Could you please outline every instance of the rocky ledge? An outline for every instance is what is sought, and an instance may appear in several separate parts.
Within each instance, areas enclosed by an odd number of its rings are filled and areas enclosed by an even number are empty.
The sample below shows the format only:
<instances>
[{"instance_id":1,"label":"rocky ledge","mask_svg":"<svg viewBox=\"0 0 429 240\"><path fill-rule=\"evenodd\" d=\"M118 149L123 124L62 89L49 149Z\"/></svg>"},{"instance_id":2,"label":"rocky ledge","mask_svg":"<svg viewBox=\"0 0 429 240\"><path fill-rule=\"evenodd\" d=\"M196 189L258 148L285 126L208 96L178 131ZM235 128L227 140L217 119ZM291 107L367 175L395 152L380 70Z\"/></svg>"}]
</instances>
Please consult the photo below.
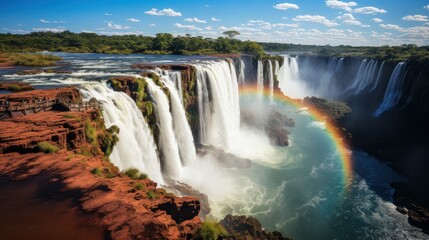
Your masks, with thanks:
<instances>
[{"instance_id":1,"label":"rocky ledge","mask_svg":"<svg viewBox=\"0 0 429 240\"><path fill-rule=\"evenodd\" d=\"M13 92L21 91L25 91L34 90L34 89L30 84L21 82L0 82L0 90L5 90Z\"/></svg>"}]
</instances>

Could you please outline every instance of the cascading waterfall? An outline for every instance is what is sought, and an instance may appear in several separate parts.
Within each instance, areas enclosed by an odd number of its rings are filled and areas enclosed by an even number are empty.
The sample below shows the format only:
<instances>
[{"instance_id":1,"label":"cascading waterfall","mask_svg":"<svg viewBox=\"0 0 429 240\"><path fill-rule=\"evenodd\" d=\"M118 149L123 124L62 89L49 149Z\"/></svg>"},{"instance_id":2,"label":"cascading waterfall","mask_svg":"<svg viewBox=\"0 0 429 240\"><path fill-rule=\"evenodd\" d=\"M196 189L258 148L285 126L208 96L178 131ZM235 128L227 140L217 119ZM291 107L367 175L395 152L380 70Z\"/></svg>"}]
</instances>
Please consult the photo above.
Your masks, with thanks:
<instances>
[{"instance_id":1,"label":"cascading waterfall","mask_svg":"<svg viewBox=\"0 0 429 240\"><path fill-rule=\"evenodd\" d=\"M183 94L182 85L181 72L179 71L169 71L168 74L170 78L173 82L177 90L179 98L183 103Z\"/></svg>"},{"instance_id":2,"label":"cascading waterfall","mask_svg":"<svg viewBox=\"0 0 429 240\"><path fill-rule=\"evenodd\" d=\"M164 174L169 177L175 179L180 179L181 175L182 164L179 153L179 149L175 134L173 128L173 121L172 116L170 112L170 105L167 97L162 89L158 86L149 78L144 78L148 84L149 91L152 98L155 104L157 115L158 123L160 130L160 135L159 144L162 155L162 162L161 166Z\"/></svg>"},{"instance_id":3,"label":"cascading waterfall","mask_svg":"<svg viewBox=\"0 0 429 240\"><path fill-rule=\"evenodd\" d=\"M393 108L396 104L398 104L402 96L402 86L403 86L406 74L406 64L405 62L401 62L396 65L394 70L389 80L388 85L386 89L384 97L382 102L378 108L374 113L374 117L379 117L382 113Z\"/></svg>"},{"instance_id":4,"label":"cascading waterfall","mask_svg":"<svg viewBox=\"0 0 429 240\"><path fill-rule=\"evenodd\" d=\"M359 68L358 73L352 84L347 88L346 89L343 93L348 94L357 95L369 85L373 81L377 66L378 62L378 61L374 60L370 60L364 59L361 64Z\"/></svg>"},{"instance_id":5,"label":"cascading waterfall","mask_svg":"<svg viewBox=\"0 0 429 240\"><path fill-rule=\"evenodd\" d=\"M208 145L220 146L228 150L232 141L239 131L240 121L239 97L236 71L233 65L230 61L212 61L204 64L194 65L197 71L197 84L199 111L200 137L200 143Z\"/></svg>"},{"instance_id":6,"label":"cascading waterfall","mask_svg":"<svg viewBox=\"0 0 429 240\"><path fill-rule=\"evenodd\" d=\"M273 98L274 82L273 68L272 63L269 59L268 64L268 78L270 93L270 100L272 103Z\"/></svg>"},{"instance_id":7,"label":"cascading waterfall","mask_svg":"<svg viewBox=\"0 0 429 240\"><path fill-rule=\"evenodd\" d=\"M182 161L181 162L183 166L189 166L195 161L196 157L196 151L193 137L192 132L186 118L186 114L184 108L180 99L179 100L178 91L174 85L173 81L170 79L166 79L164 75L161 79L170 92L171 107L173 119L174 119L173 124L174 132L176 137L180 155Z\"/></svg>"},{"instance_id":8,"label":"cascading waterfall","mask_svg":"<svg viewBox=\"0 0 429 240\"><path fill-rule=\"evenodd\" d=\"M85 84L80 87L80 91L85 101L89 101L93 97L100 102L103 109L103 115L106 128L115 125L119 127L119 140L115 146L110 156L110 161L121 170L132 168L136 168L140 171L148 174L149 177L155 181L162 184L163 180L160 163L156 151L156 146L151 132L149 127L135 103L129 96L124 93L114 91L107 87L106 83L97 83L93 84Z\"/></svg>"},{"instance_id":9,"label":"cascading waterfall","mask_svg":"<svg viewBox=\"0 0 429 240\"><path fill-rule=\"evenodd\" d=\"M257 75L257 86L259 98L262 99L263 92L264 86L263 71L264 73L263 65L262 61L258 60Z\"/></svg>"},{"instance_id":10,"label":"cascading waterfall","mask_svg":"<svg viewBox=\"0 0 429 240\"><path fill-rule=\"evenodd\" d=\"M379 69L376 80L373 85L371 89L368 91L370 92L374 91L377 87L381 79L381 78L384 68L385 61L383 61Z\"/></svg>"},{"instance_id":11,"label":"cascading waterfall","mask_svg":"<svg viewBox=\"0 0 429 240\"><path fill-rule=\"evenodd\" d=\"M303 98L306 96L310 95L308 90L304 82L299 80L299 70L297 61L295 57L284 56L284 63L280 69L278 78L279 82L279 87L284 94L292 98Z\"/></svg>"},{"instance_id":12,"label":"cascading waterfall","mask_svg":"<svg viewBox=\"0 0 429 240\"><path fill-rule=\"evenodd\" d=\"M238 81L240 85L243 85L245 81L245 65L244 61L240 58L240 62L239 60L240 65L239 72Z\"/></svg>"}]
</instances>

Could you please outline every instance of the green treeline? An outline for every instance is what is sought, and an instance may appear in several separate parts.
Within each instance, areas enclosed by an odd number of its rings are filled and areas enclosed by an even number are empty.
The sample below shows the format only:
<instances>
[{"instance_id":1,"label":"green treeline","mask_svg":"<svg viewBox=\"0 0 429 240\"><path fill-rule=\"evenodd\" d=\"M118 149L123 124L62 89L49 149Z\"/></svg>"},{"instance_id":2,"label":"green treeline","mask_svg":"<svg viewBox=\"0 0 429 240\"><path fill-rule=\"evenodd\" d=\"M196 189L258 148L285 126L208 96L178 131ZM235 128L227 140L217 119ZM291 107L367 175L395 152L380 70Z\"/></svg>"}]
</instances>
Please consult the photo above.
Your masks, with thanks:
<instances>
[{"instance_id":1,"label":"green treeline","mask_svg":"<svg viewBox=\"0 0 429 240\"><path fill-rule=\"evenodd\" d=\"M424 61L429 61L429 46L418 46L414 44L406 44L399 46L391 46L371 47L365 46L359 47L347 46L343 45L337 46L324 45L326 46L293 44L273 43L258 43L268 52L280 52L303 53L326 56L347 57L357 57L378 59L392 61L402 61L406 60L423 62Z\"/></svg>"},{"instance_id":2,"label":"green treeline","mask_svg":"<svg viewBox=\"0 0 429 240\"><path fill-rule=\"evenodd\" d=\"M190 55L203 54L207 55L218 54L230 54L241 53L252 54L259 58L263 56L264 52L261 46L255 42L237 40L232 37L204 38L199 36L195 37L188 35L175 37L171 34L167 33L159 33L154 37L137 35L112 36L98 35L94 33L74 33L66 31L61 33L45 32L35 32L28 34L21 35L17 34L0 34L0 52L26 52L49 51L92 53L129 54L135 53L154 54L171 54Z\"/></svg>"}]
</instances>

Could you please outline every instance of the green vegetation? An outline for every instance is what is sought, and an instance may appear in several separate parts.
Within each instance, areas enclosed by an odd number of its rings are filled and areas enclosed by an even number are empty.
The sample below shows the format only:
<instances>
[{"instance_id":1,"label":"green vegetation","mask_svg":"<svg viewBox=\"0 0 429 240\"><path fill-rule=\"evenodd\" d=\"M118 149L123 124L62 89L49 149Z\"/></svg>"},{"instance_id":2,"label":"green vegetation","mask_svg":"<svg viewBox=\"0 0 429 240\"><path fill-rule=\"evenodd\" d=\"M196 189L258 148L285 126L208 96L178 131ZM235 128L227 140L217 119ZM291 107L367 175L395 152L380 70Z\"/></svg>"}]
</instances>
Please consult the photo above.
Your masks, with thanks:
<instances>
[{"instance_id":1,"label":"green vegetation","mask_svg":"<svg viewBox=\"0 0 429 240\"><path fill-rule=\"evenodd\" d=\"M59 148L58 147L54 145L49 142L43 141L44 142L39 142L38 141L37 146L39 150L40 151L46 153L54 153L58 152Z\"/></svg>"},{"instance_id":2,"label":"green vegetation","mask_svg":"<svg viewBox=\"0 0 429 240\"><path fill-rule=\"evenodd\" d=\"M14 85L10 85L8 88L9 91L21 91L23 88L19 85L18 85L12 84Z\"/></svg>"},{"instance_id":3,"label":"green vegetation","mask_svg":"<svg viewBox=\"0 0 429 240\"><path fill-rule=\"evenodd\" d=\"M205 221L204 223L203 221L201 228L197 230L197 231L194 237L195 240L216 240L220 237L228 235L227 234L227 232L220 223L212 221Z\"/></svg>"},{"instance_id":4,"label":"green vegetation","mask_svg":"<svg viewBox=\"0 0 429 240\"><path fill-rule=\"evenodd\" d=\"M158 196L156 192L152 190L150 190L146 192L147 197L151 200L154 199L158 198Z\"/></svg>"},{"instance_id":5,"label":"green vegetation","mask_svg":"<svg viewBox=\"0 0 429 240\"><path fill-rule=\"evenodd\" d=\"M84 132L86 137L86 141L91 144L90 146L86 145L80 147L80 151L82 155L89 156L94 156L99 154L99 148L104 154L104 156L107 160L113 150L114 145L119 141L117 134L119 133L119 129L116 125L112 125L110 128L106 129L104 123L103 118L102 120L100 111L97 118L92 121L88 119L85 122Z\"/></svg>"},{"instance_id":6,"label":"green vegetation","mask_svg":"<svg viewBox=\"0 0 429 240\"><path fill-rule=\"evenodd\" d=\"M134 187L135 190L144 190L145 186L143 183L139 182L135 184Z\"/></svg>"},{"instance_id":7,"label":"green vegetation","mask_svg":"<svg viewBox=\"0 0 429 240\"><path fill-rule=\"evenodd\" d=\"M64 118L68 118L71 119L76 118L76 116L71 114L64 114L63 116Z\"/></svg>"},{"instance_id":8,"label":"green vegetation","mask_svg":"<svg viewBox=\"0 0 429 240\"><path fill-rule=\"evenodd\" d=\"M99 176L102 176L102 171L98 168L93 168L90 172L91 174Z\"/></svg>"},{"instance_id":9,"label":"green vegetation","mask_svg":"<svg viewBox=\"0 0 429 240\"><path fill-rule=\"evenodd\" d=\"M130 168L126 170L125 170L124 174L131 178L131 179L136 180L141 180L146 179L148 178L147 174L143 173L140 173L138 169L134 168Z\"/></svg>"},{"instance_id":10,"label":"green vegetation","mask_svg":"<svg viewBox=\"0 0 429 240\"><path fill-rule=\"evenodd\" d=\"M138 35L112 36L99 35L92 33L73 33L69 31L65 31L60 33L46 32L35 32L28 34L0 34L0 52L26 52L49 51L95 53L128 54L134 53L155 54L208 55L216 54L255 53L260 54L260 47L257 43L249 41L241 41L233 38L240 33L232 30L224 33L228 37L219 37L216 39L188 35L175 37L171 34L167 33L158 33L155 37ZM19 62L22 64L31 64L35 65L48 63L48 59L42 59L43 61L28 60Z\"/></svg>"},{"instance_id":11,"label":"green vegetation","mask_svg":"<svg viewBox=\"0 0 429 240\"><path fill-rule=\"evenodd\" d=\"M303 53L326 56L347 57L357 57L378 59L397 62L406 60L422 62L425 61L429 61L429 46L423 46L419 47L413 44L406 44L399 46L392 46L370 47L366 46L358 47L339 45L341 46L333 46L327 45L323 46L313 45L288 44L276 43L259 43L265 51L272 52L276 52Z\"/></svg>"},{"instance_id":12,"label":"green vegetation","mask_svg":"<svg viewBox=\"0 0 429 240\"><path fill-rule=\"evenodd\" d=\"M59 57L50 55L39 54L27 53L13 53L1 51L0 52L4 52L0 55L2 62L8 62L12 65L23 66L50 66L55 65L56 61L59 61L63 58ZM2 48L0 44L0 49Z\"/></svg>"}]
</instances>

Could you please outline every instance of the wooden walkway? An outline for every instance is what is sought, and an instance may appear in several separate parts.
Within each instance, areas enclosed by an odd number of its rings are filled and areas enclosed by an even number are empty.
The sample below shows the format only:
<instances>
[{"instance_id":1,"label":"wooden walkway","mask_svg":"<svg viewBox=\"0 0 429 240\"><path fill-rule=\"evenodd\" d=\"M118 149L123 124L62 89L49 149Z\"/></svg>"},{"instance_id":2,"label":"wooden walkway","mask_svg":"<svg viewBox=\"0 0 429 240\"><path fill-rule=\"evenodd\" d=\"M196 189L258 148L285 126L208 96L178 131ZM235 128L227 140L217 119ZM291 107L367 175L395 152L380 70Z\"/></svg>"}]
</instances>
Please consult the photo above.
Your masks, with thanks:
<instances>
[{"instance_id":1,"label":"wooden walkway","mask_svg":"<svg viewBox=\"0 0 429 240\"><path fill-rule=\"evenodd\" d=\"M54 106L63 107L70 111L83 111L93 109L98 109L99 107L97 101L93 101L78 103L72 103L64 99L57 99L55 100L49 100L29 102L23 102L19 103L13 102L11 104L7 104L7 102L0 102L0 119L11 118L15 116L19 116L38 113L38 112L51 110Z\"/></svg>"}]
</instances>

